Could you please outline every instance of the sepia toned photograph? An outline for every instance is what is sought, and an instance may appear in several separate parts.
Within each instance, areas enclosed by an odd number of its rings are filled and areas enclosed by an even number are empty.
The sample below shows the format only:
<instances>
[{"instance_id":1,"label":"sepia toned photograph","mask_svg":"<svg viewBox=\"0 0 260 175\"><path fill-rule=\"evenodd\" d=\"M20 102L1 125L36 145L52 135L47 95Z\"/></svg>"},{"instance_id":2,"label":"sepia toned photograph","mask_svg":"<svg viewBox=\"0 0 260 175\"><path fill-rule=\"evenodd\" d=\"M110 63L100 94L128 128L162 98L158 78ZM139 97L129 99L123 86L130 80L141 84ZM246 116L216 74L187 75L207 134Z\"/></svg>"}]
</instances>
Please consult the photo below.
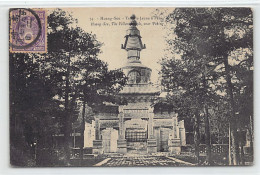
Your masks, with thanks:
<instances>
[{"instance_id":1,"label":"sepia toned photograph","mask_svg":"<svg viewBox=\"0 0 260 175\"><path fill-rule=\"evenodd\" d=\"M9 93L10 117L9 121L10 141L10 166L15 167L197 167L220 166L252 166L254 161L253 58L253 12L251 8L218 7L190 8L105 7L77 8L9 8Z\"/></svg>"}]
</instances>

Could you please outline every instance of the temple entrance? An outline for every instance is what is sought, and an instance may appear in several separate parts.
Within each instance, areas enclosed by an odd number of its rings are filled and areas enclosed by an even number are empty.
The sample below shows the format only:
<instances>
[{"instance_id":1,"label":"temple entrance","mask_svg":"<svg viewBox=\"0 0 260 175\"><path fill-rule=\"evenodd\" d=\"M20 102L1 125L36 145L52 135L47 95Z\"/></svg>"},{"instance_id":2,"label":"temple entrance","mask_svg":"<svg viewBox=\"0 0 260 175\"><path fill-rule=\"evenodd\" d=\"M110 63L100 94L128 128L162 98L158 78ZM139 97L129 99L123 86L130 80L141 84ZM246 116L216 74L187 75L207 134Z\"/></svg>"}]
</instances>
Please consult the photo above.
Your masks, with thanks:
<instances>
[{"instance_id":1,"label":"temple entrance","mask_svg":"<svg viewBox=\"0 0 260 175\"><path fill-rule=\"evenodd\" d=\"M147 140L148 136L147 131L147 122L146 120L138 119L132 119L125 122L126 129L125 132L125 138L127 142L127 152L133 154L146 154L147 150Z\"/></svg>"},{"instance_id":2,"label":"temple entrance","mask_svg":"<svg viewBox=\"0 0 260 175\"><path fill-rule=\"evenodd\" d=\"M134 129L127 129L126 131L127 149L128 153L134 153L132 154L141 153L146 153L147 147L147 132L146 130Z\"/></svg>"},{"instance_id":3,"label":"temple entrance","mask_svg":"<svg viewBox=\"0 0 260 175\"><path fill-rule=\"evenodd\" d=\"M155 131L155 135L157 143L157 151L160 152L168 152L168 148L169 150L168 145L169 136L171 129L169 128L157 128Z\"/></svg>"},{"instance_id":4,"label":"temple entrance","mask_svg":"<svg viewBox=\"0 0 260 175\"><path fill-rule=\"evenodd\" d=\"M103 148L104 153L110 153L117 152L117 145L118 135L118 131L115 129L111 128L107 128L103 130L102 130L101 134L102 138L102 142Z\"/></svg>"}]
</instances>

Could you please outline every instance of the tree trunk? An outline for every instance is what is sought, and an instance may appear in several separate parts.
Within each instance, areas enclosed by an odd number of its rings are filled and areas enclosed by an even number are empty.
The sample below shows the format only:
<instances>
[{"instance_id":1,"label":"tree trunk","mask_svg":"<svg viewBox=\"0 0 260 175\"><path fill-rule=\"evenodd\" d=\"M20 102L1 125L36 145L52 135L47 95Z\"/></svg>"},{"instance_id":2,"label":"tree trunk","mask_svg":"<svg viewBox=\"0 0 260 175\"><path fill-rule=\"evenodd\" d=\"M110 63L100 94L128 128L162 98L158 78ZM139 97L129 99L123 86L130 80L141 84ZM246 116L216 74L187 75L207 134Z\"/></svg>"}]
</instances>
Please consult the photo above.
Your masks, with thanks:
<instances>
[{"instance_id":1,"label":"tree trunk","mask_svg":"<svg viewBox=\"0 0 260 175\"><path fill-rule=\"evenodd\" d=\"M243 150L244 146L244 143L241 139L239 143L240 157L240 161L241 165L245 165L244 148ZM241 137L242 137L242 133L240 130L239 135Z\"/></svg>"},{"instance_id":2,"label":"tree trunk","mask_svg":"<svg viewBox=\"0 0 260 175\"><path fill-rule=\"evenodd\" d=\"M206 156L206 161L208 165L211 165L212 164L211 157L211 144L210 142L211 138L210 131L209 114L208 109L207 98L204 98L204 108L205 124L205 137L206 151L207 155ZM207 86L206 74L207 76L207 68L205 63L204 61L204 65L203 82L203 87L205 91L205 95L208 87Z\"/></svg>"},{"instance_id":3,"label":"tree trunk","mask_svg":"<svg viewBox=\"0 0 260 175\"><path fill-rule=\"evenodd\" d=\"M200 137L199 128L200 122L199 113L200 112L196 111L195 116L194 132L194 137L195 153L198 165L200 164L199 154L200 150L199 151L200 141Z\"/></svg>"},{"instance_id":4,"label":"tree trunk","mask_svg":"<svg viewBox=\"0 0 260 175\"><path fill-rule=\"evenodd\" d=\"M66 165L70 165L70 141L71 143L70 135L71 131L70 133L71 126L70 119L69 100L69 85L70 67L70 62L71 62L70 58L70 54L69 53L68 61L67 66L68 64L66 75L65 95L65 108L64 125L64 147L65 151Z\"/></svg>"},{"instance_id":5,"label":"tree trunk","mask_svg":"<svg viewBox=\"0 0 260 175\"><path fill-rule=\"evenodd\" d=\"M211 145L210 141L211 139L210 130L209 115L208 108L206 104L205 105L205 137L206 149L207 155L206 160L209 166L210 165L212 164L211 153Z\"/></svg>"},{"instance_id":6,"label":"tree trunk","mask_svg":"<svg viewBox=\"0 0 260 175\"><path fill-rule=\"evenodd\" d=\"M84 139L85 123L85 112L86 104L85 97L83 103L82 118L81 128L80 131L81 131L80 134L81 140L80 144L81 142L80 147L80 164L82 167L83 162L84 150L83 151L84 145Z\"/></svg>"},{"instance_id":7,"label":"tree trunk","mask_svg":"<svg viewBox=\"0 0 260 175\"><path fill-rule=\"evenodd\" d=\"M228 61L228 57L227 55L224 59L225 72L226 76L227 88L227 93L229 98L230 110L230 114L231 116L229 121L230 125L231 145L232 145L231 149L232 151L232 155L233 165L239 165L239 151L237 133L237 125L236 127L237 121L235 113L235 107L233 95L233 89L231 79L229 66Z\"/></svg>"},{"instance_id":8,"label":"tree trunk","mask_svg":"<svg viewBox=\"0 0 260 175\"><path fill-rule=\"evenodd\" d=\"M250 141L250 154L253 155L255 154L252 152L254 152L253 147L253 123L251 115L250 117L249 131Z\"/></svg>"}]
</instances>

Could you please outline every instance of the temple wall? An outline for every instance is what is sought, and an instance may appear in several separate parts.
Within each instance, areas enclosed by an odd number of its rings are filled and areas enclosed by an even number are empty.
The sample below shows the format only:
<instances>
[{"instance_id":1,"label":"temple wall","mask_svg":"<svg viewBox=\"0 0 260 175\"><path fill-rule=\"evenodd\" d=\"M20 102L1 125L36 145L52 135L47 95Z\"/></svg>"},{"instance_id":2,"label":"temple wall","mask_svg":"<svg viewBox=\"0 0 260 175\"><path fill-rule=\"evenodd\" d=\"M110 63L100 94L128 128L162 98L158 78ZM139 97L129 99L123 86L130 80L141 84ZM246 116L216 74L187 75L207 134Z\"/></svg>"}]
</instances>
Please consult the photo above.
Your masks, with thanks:
<instances>
[{"instance_id":1,"label":"temple wall","mask_svg":"<svg viewBox=\"0 0 260 175\"><path fill-rule=\"evenodd\" d=\"M179 121L179 128L180 138L181 146L185 146L186 144L186 134L184 124L184 120L180 120L182 121Z\"/></svg>"}]
</instances>

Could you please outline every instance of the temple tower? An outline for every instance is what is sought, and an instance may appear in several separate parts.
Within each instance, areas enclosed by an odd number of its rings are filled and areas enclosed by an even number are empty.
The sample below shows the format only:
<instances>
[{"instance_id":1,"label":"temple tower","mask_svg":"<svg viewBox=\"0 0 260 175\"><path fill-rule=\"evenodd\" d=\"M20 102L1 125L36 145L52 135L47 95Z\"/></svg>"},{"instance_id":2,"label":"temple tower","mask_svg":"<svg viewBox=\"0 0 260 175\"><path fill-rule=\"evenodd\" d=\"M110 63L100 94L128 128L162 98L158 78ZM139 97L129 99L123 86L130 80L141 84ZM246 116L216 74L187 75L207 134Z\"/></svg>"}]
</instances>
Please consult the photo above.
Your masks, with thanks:
<instances>
[{"instance_id":1,"label":"temple tower","mask_svg":"<svg viewBox=\"0 0 260 175\"><path fill-rule=\"evenodd\" d=\"M129 25L129 29L127 29L125 38L125 42L126 43L122 44L121 48L126 50L127 52L127 64L123 67L122 68L124 72L128 77L128 84L134 85L138 84L139 85L146 84L150 82L151 69L141 64L140 58L140 54L142 50L146 48L145 44L142 43L142 38L140 34L140 32L137 28L137 23L135 19L135 15L131 15L131 21Z\"/></svg>"},{"instance_id":2,"label":"temple tower","mask_svg":"<svg viewBox=\"0 0 260 175\"><path fill-rule=\"evenodd\" d=\"M152 70L141 63L141 51L146 48L142 42L142 38L140 32L137 27L137 23L135 19L135 15L132 14L128 29L126 30L125 41L121 48L127 52L127 63L121 68L128 78L127 83L119 93L117 97L126 102L124 105L114 104L108 104L100 106L97 106L93 109L95 113L95 123L93 124L95 132L95 138L93 141L93 154L104 154L114 152L125 154L127 153L140 155L141 154L148 154L158 152L170 152L174 154L180 153L182 146L186 144L184 122L182 121L178 122L178 115L171 105L162 102L167 100L161 91L160 87L153 84L150 80Z\"/></svg>"},{"instance_id":3,"label":"temple tower","mask_svg":"<svg viewBox=\"0 0 260 175\"><path fill-rule=\"evenodd\" d=\"M150 83L151 69L143 65L140 60L140 52L147 47L142 43L142 38L139 31L137 27L137 23L135 19L135 15L131 15L131 22L129 23L129 27L126 31L125 40L124 44L122 44L121 48L127 51L127 63L121 68L128 78L127 84L120 93L121 97L127 101L127 105L123 106L120 106L119 122L119 131L122 131L122 135L119 134L119 138L118 143L119 152L126 152L126 146L130 150L138 149L140 153L142 149L144 153L156 152L157 150L153 132L153 115L154 117L153 108L150 103L154 97L159 95L160 90L154 86Z\"/></svg>"}]
</instances>

